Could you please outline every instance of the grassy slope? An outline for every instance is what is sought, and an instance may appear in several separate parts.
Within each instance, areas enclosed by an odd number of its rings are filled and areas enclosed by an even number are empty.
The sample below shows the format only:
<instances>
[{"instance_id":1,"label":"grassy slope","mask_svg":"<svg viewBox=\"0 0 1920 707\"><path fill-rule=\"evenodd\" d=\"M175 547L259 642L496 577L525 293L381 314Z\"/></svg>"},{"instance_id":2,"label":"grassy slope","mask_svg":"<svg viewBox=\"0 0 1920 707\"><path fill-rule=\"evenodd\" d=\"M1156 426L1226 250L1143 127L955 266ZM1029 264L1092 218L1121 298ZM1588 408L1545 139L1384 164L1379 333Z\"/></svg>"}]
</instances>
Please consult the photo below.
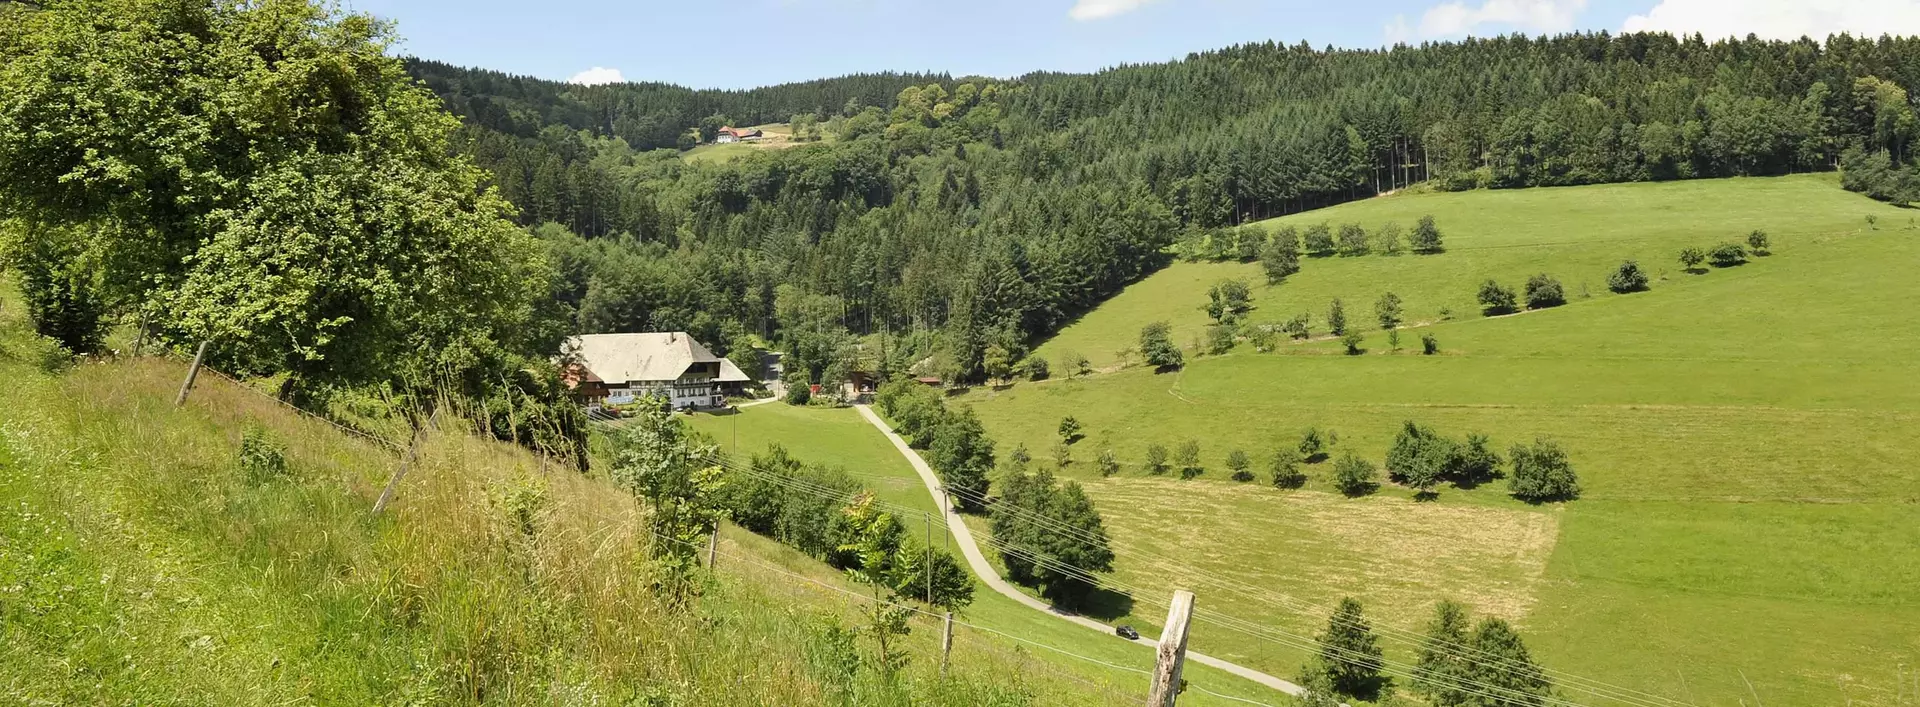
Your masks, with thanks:
<instances>
[{"instance_id":1,"label":"grassy slope","mask_svg":"<svg viewBox=\"0 0 1920 707\"><path fill-rule=\"evenodd\" d=\"M1087 480L1120 544L1174 553L1197 566L1322 604L1353 593L1393 625L1416 630L1431 599L1453 595L1520 620L1536 651L1554 668L1711 705L1752 699L1747 680L1767 703L1892 703L1898 664L1920 660L1920 478L1910 466L1920 449L1920 381L1911 374L1920 331L1902 305L1920 295L1910 264L1920 261L1920 241L1907 213L1842 192L1823 175L1780 178L1389 197L1286 218L1286 222L1402 222L1433 212L1449 238L1443 255L1308 260L1302 274L1280 287L1255 286L1256 322L1311 309L1317 324L1329 298L1344 297L1351 321L1370 322L1372 300L1389 288L1407 300L1409 320L1430 320L1448 306L1457 318L1431 327L1445 355L1338 356L1329 342L1284 346L1278 356L1241 349L1162 376L1139 370L968 395L1000 444L1048 449L1059 417L1074 414L1089 430L1075 452L1083 462L1110 446L1130 467L1116 480ZM1438 504L1413 504L1398 490L1350 503L1325 495L1327 468L1315 468L1309 491L1291 494L1225 481L1224 456L1239 445L1263 462L1269 449L1311 424L1337 428L1345 448L1378 462L1404 419L1416 419L1454 435L1481 430L1503 446L1544 434L1565 444L1582 475L1586 498L1565 506L1529 507L1504 498L1503 487L1444 491ZM1204 287L1227 276L1257 277L1257 265L1179 265L1140 282L1042 347L1049 354L1072 347L1098 359L1127 344L1147 320L1171 319L1184 342L1203 322ZM1540 270L1557 274L1574 296L1564 309L1485 319L1471 305L1475 283L1491 274L1512 285ZM1771 232L1777 254L1742 267L1690 276L1671 262L1679 247L1736 239L1754 227ZM1140 476L1144 446L1199 439L1210 471L1191 486ZM1622 296L1603 292L1605 272L1630 256L1658 275L1652 292ZM1298 651L1201 628L1195 640L1225 640L1276 671L1299 661ZM1257 604L1237 604L1233 610L1308 634L1322 618ZM1163 575L1123 559L1118 578L1145 583ZM1369 331L1369 349L1384 354L1385 336ZM1390 657L1411 660L1411 650L1390 645ZM1183 527L1186 537L1164 538L1169 523ZM1866 230L1866 214L1878 214L1881 230Z\"/></svg>"},{"instance_id":2,"label":"grassy slope","mask_svg":"<svg viewBox=\"0 0 1920 707\"><path fill-rule=\"evenodd\" d=\"M452 432L431 436L386 516L369 519L367 511L396 460L393 455L219 378L203 375L186 409L170 405L183 365L155 359L85 365L56 377L32 366L43 346L22 331L19 301L7 298L0 312L0 526L0 702L28 704L437 704L441 703L838 704L843 687L855 704L1110 704L1114 698L1003 639L967 633L957 635L952 678L936 677L938 624L915 620L909 671L895 687L884 687L866 671L849 683L834 677L824 626L855 624L859 601L732 559L693 608L673 611L652 594L633 502L601 481L542 465L517 449ZM238 438L246 427L258 427L287 447L289 474L253 481L236 465ZM759 539L731 531L721 550L847 588L832 570ZM523 534L513 508L533 508L532 535Z\"/></svg>"},{"instance_id":3,"label":"grassy slope","mask_svg":"<svg viewBox=\"0 0 1920 707\"><path fill-rule=\"evenodd\" d=\"M937 507L910 466L883 436L853 410L792 406L776 403L752 407L731 415L699 415L692 418L694 427L711 435L725 449L733 449L737 435L738 458L765 450L769 444L781 444L798 459L829 463L851 473L883 500L933 515ZM1151 650L1109 638L1034 611L976 583L974 603L960 613L961 620L1119 665L1145 670L1154 664ZM1057 661L1052 668L1098 684L1106 694L1118 693L1132 700L1146 691L1146 676L1068 659ZM1190 682L1216 692L1255 700L1276 701L1271 690L1203 666L1189 664L1184 675ZM1135 625L1150 635L1156 634L1164 615L1164 605L1141 607ZM1239 704L1192 692L1182 698L1182 705ZM903 518L910 534L922 532L921 518ZM935 544L941 544L942 527L934 526ZM1194 649L1208 652L1212 647L1196 642ZM976 534L986 533L983 523L975 526ZM1034 649L1037 656L1047 658L1045 649Z\"/></svg>"}]
</instances>

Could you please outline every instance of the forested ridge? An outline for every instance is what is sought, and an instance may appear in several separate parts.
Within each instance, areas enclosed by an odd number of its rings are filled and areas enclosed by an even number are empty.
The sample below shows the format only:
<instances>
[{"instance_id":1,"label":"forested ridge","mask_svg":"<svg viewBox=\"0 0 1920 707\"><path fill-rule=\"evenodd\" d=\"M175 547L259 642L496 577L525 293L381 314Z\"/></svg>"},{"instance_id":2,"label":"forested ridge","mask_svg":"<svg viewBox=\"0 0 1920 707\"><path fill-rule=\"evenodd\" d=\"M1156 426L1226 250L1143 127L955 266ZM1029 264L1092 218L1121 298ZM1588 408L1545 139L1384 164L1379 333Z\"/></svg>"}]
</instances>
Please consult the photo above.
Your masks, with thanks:
<instances>
[{"instance_id":1,"label":"forested ridge","mask_svg":"<svg viewBox=\"0 0 1920 707\"><path fill-rule=\"evenodd\" d=\"M695 91L656 83L582 87L414 60L409 67L468 122L461 143L490 171L526 225L555 223L585 239L544 230L564 266L557 296L574 307L583 330L687 329L724 347L747 331L785 342L816 375L848 352L851 333L934 331L895 348L883 368L937 351L948 374L977 379L988 350L1017 360L1034 341L1165 261L1164 248L1184 234L1363 197L1430 180L1439 189L1498 188L1766 174L1831 169L1848 146L1905 160L1916 128L1908 91L1920 77L1920 40L1908 38L1706 42L1697 37L1598 34L1480 39L1378 50L1326 50L1269 43L1241 45L1166 63L1122 66L1090 75L1037 73L1010 80L878 73L743 91ZM721 125L787 120L821 120L828 140L715 164L688 164L675 151Z\"/></svg>"}]
</instances>

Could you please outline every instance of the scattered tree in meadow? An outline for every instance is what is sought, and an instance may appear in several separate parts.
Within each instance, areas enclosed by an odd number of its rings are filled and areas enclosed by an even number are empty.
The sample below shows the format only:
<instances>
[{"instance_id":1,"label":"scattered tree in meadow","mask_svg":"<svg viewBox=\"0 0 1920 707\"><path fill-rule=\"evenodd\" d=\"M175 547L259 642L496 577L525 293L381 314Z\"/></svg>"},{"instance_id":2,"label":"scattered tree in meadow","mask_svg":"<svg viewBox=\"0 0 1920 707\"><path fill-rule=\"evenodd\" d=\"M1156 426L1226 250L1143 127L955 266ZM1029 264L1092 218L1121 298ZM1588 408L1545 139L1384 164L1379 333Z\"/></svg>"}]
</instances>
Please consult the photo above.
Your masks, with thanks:
<instances>
[{"instance_id":1,"label":"scattered tree in meadow","mask_svg":"<svg viewBox=\"0 0 1920 707\"><path fill-rule=\"evenodd\" d=\"M1474 485L1498 477L1503 460L1493 449L1489 439L1485 434L1469 433L1465 447L1461 449L1456 468L1452 472L1455 483Z\"/></svg>"},{"instance_id":2,"label":"scattered tree in meadow","mask_svg":"<svg viewBox=\"0 0 1920 707\"><path fill-rule=\"evenodd\" d=\"M1204 473L1204 468L1200 460L1200 447L1197 440L1188 439L1180 445L1175 456L1175 464L1179 467L1181 479L1192 479Z\"/></svg>"},{"instance_id":3,"label":"scattered tree in meadow","mask_svg":"<svg viewBox=\"0 0 1920 707\"><path fill-rule=\"evenodd\" d=\"M1708 255L1709 262L1715 267L1724 268L1740 265L1747 262L1747 253L1744 247L1737 243L1727 242L1716 246Z\"/></svg>"},{"instance_id":4,"label":"scattered tree in meadow","mask_svg":"<svg viewBox=\"0 0 1920 707\"><path fill-rule=\"evenodd\" d=\"M1270 238L1262 249L1260 257L1262 268L1270 285L1282 283L1286 278L1298 273L1300 269L1297 233L1290 225L1279 230Z\"/></svg>"},{"instance_id":5,"label":"scattered tree in meadow","mask_svg":"<svg viewBox=\"0 0 1920 707\"><path fill-rule=\"evenodd\" d=\"M1062 418L1057 428L1058 433L1064 443L1071 444L1079 440L1082 435L1082 425L1074 416L1067 416Z\"/></svg>"},{"instance_id":6,"label":"scattered tree in meadow","mask_svg":"<svg viewBox=\"0 0 1920 707\"><path fill-rule=\"evenodd\" d=\"M1682 250L1679 256L1679 260L1687 272L1697 272L1699 265L1705 261L1707 256L1705 251L1697 247L1687 247Z\"/></svg>"},{"instance_id":7,"label":"scattered tree in meadow","mask_svg":"<svg viewBox=\"0 0 1920 707\"><path fill-rule=\"evenodd\" d=\"M1364 342L1364 336L1356 329L1349 331L1340 338L1345 354L1351 356L1357 356L1366 352L1362 346Z\"/></svg>"},{"instance_id":8,"label":"scattered tree in meadow","mask_svg":"<svg viewBox=\"0 0 1920 707\"><path fill-rule=\"evenodd\" d=\"M1012 471L1025 472L1031 463L1032 457L1024 442L1018 442L1008 456L1007 463Z\"/></svg>"},{"instance_id":9,"label":"scattered tree in meadow","mask_svg":"<svg viewBox=\"0 0 1920 707\"><path fill-rule=\"evenodd\" d=\"M1421 218L1412 232L1410 243L1412 250L1417 253L1426 254L1438 253L1444 251L1442 235L1430 214Z\"/></svg>"},{"instance_id":10,"label":"scattered tree in meadow","mask_svg":"<svg viewBox=\"0 0 1920 707\"><path fill-rule=\"evenodd\" d=\"M1296 315L1283 324L1282 328L1293 340L1305 340L1311 338L1309 313L1301 313Z\"/></svg>"},{"instance_id":11,"label":"scattered tree in meadow","mask_svg":"<svg viewBox=\"0 0 1920 707\"><path fill-rule=\"evenodd\" d=\"M1401 253L1403 248L1402 239L1402 227L1396 222L1389 222L1378 231L1375 238L1378 252L1383 255L1397 255Z\"/></svg>"},{"instance_id":12,"label":"scattered tree in meadow","mask_svg":"<svg viewBox=\"0 0 1920 707\"><path fill-rule=\"evenodd\" d=\"M1395 293L1387 292L1380 297L1375 306L1376 317L1382 330L1392 330L1398 328L1402 321L1402 301Z\"/></svg>"},{"instance_id":13,"label":"scattered tree in meadow","mask_svg":"<svg viewBox=\"0 0 1920 707\"><path fill-rule=\"evenodd\" d=\"M1219 281L1208 290L1209 301L1205 309L1211 319L1218 323L1231 323L1236 321L1250 309L1250 290L1245 281L1237 279Z\"/></svg>"},{"instance_id":14,"label":"scattered tree in meadow","mask_svg":"<svg viewBox=\"0 0 1920 707\"><path fill-rule=\"evenodd\" d=\"M1351 452L1347 452L1335 463L1334 474L1334 485L1339 492L1350 497L1355 497L1370 494L1377 488L1377 469L1372 463L1359 457Z\"/></svg>"},{"instance_id":15,"label":"scattered tree in meadow","mask_svg":"<svg viewBox=\"0 0 1920 707\"><path fill-rule=\"evenodd\" d=\"M1342 301L1338 298L1334 298L1330 304L1327 316L1327 324L1329 331L1337 337L1346 334L1348 329Z\"/></svg>"},{"instance_id":16,"label":"scattered tree in meadow","mask_svg":"<svg viewBox=\"0 0 1920 707\"><path fill-rule=\"evenodd\" d=\"M1505 620L1489 617L1482 620L1473 633L1470 643L1473 658L1467 666L1465 683L1482 696L1469 698L1465 705L1500 705L1514 707L1545 707L1553 698L1552 681L1534 661L1521 638ZM1498 699L1484 697L1489 693L1501 695Z\"/></svg>"},{"instance_id":17,"label":"scattered tree in meadow","mask_svg":"<svg viewBox=\"0 0 1920 707\"><path fill-rule=\"evenodd\" d=\"M1580 489L1576 475L1563 449L1555 442L1542 438L1529 445L1514 445L1508 454L1511 461L1510 490L1516 498L1535 503L1574 499L1578 497Z\"/></svg>"},{"instance_id":18,"label":"scattered tree in meadow","mask_svg":"<svg viewBox=\"0 0 1920 707\"><path fill-rule=\"evenodd\" d=\"M1434 617L1427 625L1418 654L1411 685L1412 689L1436 707L1467 707L1477 695L1468 682L1474 665L1472 658L1469 632L1472 628L1465 606L1451 600L1443 600L1437 604Z\"/></svg>"},{"instance_id":19,"label":"scattered tree in meadow","mask_svg":"<svg viewBox=\"0 0 1920 707\"><path fill-rule=\"evenodd\" d=\"M1140 352L1148 364L1158 369L1166 369L1177 368L1183 365L1184 358L1179 348L1170 339L1170 324L1162 321L1152 323L1143 328L1140 335Z\"/></svg>"},{"instance_id":20,"label":"scattered tree in meadow","mask_svg":"<svg viewBox=\"0 0 1920 707\"><path fill-rule=\"evenodd\" d=\"M1366 231L1359 224L1349 223L1341 226L1339 230L1338 251L1340 255L1350 257L1366 255L1370 250Z\"/></svg>"},{"instance_id":21,"label":"scattered tree in meadow","mask_svg":"<svg viewBox=\"0 0 1920 707\"><path fill-rule=\"evenodd\" d=\"M1283 444L1276 448L1271 459L1269 469L1273 485L1278 488L1294 489L1304 485L1307 479L1302 467L1302 458L1295 446Z\"/></svg>"},{"instance_id":22,"label":"scattered tree in meadow","mask_svg":"<svg viewBox=\"0 0 1920 707\"><path fill-rule=\"evenodd\" d=\"M1275 350L1277 343L1277 331L1273 325L1258 325L1246 328L1246 335L1248 340L1258 352L1265 353ZM1233 343L1229 340L1224 347L1230 349Z\"/></svg>"},{"instance_id":23,"label":"scattered tree in meadow","mask_svg":"<svg viewBox=\"0 0 1920 707\"><path fill-rule=\"evenodd\" d=\"M962 510L978 512L984 509L989 485L988 473L995 467L993 444L971 408L964 408L958 413L948 414L945 420L934 429L929 458L930 465L938 472L943 483L955 492L956 501Z\"/></svg>"},{"instance_id":24,"label":"scattered tree in meadow","mask_svg":"<svg viewBox=\"0 0 1920 707\"><path fill-rule=\"evenodd\" d=\"M1756 229L1749 234L1746 241L1748 247L1755 256L1765 256L1770 255L1770 242L1768 234L1763 230Z\"/></svg>"},{"instance_id":25,"label":"scattered tree in meadow","mask_svg":"<svg viewBox=\"0 0 1920 707\"><path fill-rule=\"evenodd\" d=\"M1303 237L1304 249L1309 256L1316 257L1325 257L1333 255L1336 251L1335 242L1328 225L1323 222L1308 227L1305 231Z\"/></svg>"},{"instance_id":26,"label":"scattered tree in meadow","mask_svg":"<svg viewBox=\"0 0 1920 707\"><path fill-rule=\"evenodd\" d=\"M1238 326L1230 324L1217 324L1207 327L1205 334L1205 350L1208 355L1220 355L1228 352L1235 346Z\"/></svg>"},{"instance_id":27,"label":"scattered tree in meadow","mask_svg":"<svg viewBox=\"0 0 1920 707\"><path fill-rule=\"evenodd\" d=\"M1226 463L1232 479L1241 482L1248 482L1253 480L1254 476L1250 469L1250 459L1244 451L1235 449L1229 452Z\"/></svg>"},{"instance_id":28,"label":"scattered tree in meadow","mask_svg":"<svg viewBox=\"0 0 1920 707\"><path fill-rule=\"evenodd\" d=\"M1092 372L1090 361L1083 355L1076 351L1067 351L1060 354L1059 367L1071 378L1076 378L1088 375Z\"/></svg>"},{"instance_id":29,"label":"scattered tree in meadow","mask_svg":"<svg viewBox=\"0 0 1920 707\"><path fill-rule=\"evenodd\" d=\"M982 369L989 381L1004 383L1010 380L1013 374L1013 357L1007 349L998 344L994 344L987 347L982 356Z\"/></svg>"},{"instance_id":30,"label":"scattered tree in meadow","mask_svg":"<svg viewBox=\"0 0 1920 707\"><path fill-rule=\"evenodd\" d=\"M1156 443L1148 443L1146 450L1146 467L1150 474L1163 475L1168 471L1168 451L1163 445Z\"/></svg>"},{"instance_id":31,"label":"scattered tree in meadow","mask_svg":"<svg viewBox=\"0 0 1920 707\"><path fill-rule=\"evenodd\" d=\"M1335 691L1351 698L1370 701L1379 698L1388 687L1390 681L1381 672L1384 667L1383 652L1359 602L1349 597L1342 599L1332 615L1325 631L1316 638L1318 648L1315 658L1316 664L1308 670L1322 673L1329 678Z\"/></svg>"},{"instance_id":32,"label":"scattered tree in meadow","mask_svg":"<svg viewBox=\"0 0 1920 707\"><path fill-rule=\"evenodd\" d=\"M1405 423L1390 447L1386 459L1386 468L1390 479L1413 488L1420 495L1430 495L1437 484L1449 476L1458 468L1461 450L1457 443L1409 420Z\"/></svg>"},{"instance_id":33,"label":"scattered tree in meadow","mask_svg":"<svg viewBox=\"0 0 1920 707\"><path fill-rule=\"evenodd\" d=\"M1037 356L1031 356L1025 360L1020 367L1030 381L1040 381L1048 379L1052 373L1050 367L1045 359Z\"/></svg>"},{"instance_id":34,"label":"scattered tree in meadow","mask_svg":"<svg viewBox=\"0 0 1920 707\"><path fill-rule=\"evenodd\" d=\"M1316 427L1310 427L1304 432L1296 449L1306 463L1317 463L1325 459L1333 446L1337 443L1337 433L1332 430L1323 432Z\"/></svg>"},{"instance_id":35,"label":"scattered tree in meadow","mask_svg":"<svg viewBox=\"0 0 1920 707\"><path fill-rule=\"evenodd\" d=\"M1626 260L1608 277L1608 286L1611 291L1623 294L1637 292L1647 289L1649 280L1648 276L1637 264L1635 260Z\"/></svg>"},{"instance_id":36,"label":"scattered tree in meadow","mask_svg":"<svg viewBox=\"0 0 1920 707\"><path fill-rule=\"evenodd\" d=\"M1038 587L1043 596L1069 606L1077 606L1096 588L1076 571L1062 571L1063 566L1094 572L1111 572L1113 559L1102 518L1078 484L1071 481L1058 482L1050 472L1007 475L1001 482L1000 499L993 505L990 527L1011 581ZM1074 532L1061 532L1060 528L1071 528Z\"/></svg>"},{"instance_id":37,"label":"scattered tree in meadow","mask_svg":"<svg viewBox=\"0 0 1920 707\"><path fill-rule=\"evenodd\" d=\"M1056 467L1064 469L1072 464L1071 446L1066 442L1062 441L1055 444L1052 448L1052 454Z\"/></svg>"},{"instance_id":38,"label":"scattered tree in meadow","mask_svg":"<svg viewBox=\"0 0 1920 707\"><path fill-rule=\"evenodd\" d=\"M1119 472L1120 466L1115 453L1112 449L1106 448L1101 450L1097 458L1097 469L1103 477L1111 477Z\"/></svg>"},{"instance_id":39,"label":"scattered tree in meadow","mask_svg":"<svg viewBox=\"0 0 1920 707\"><path fill-rule=\"evenodd\" d=\"M1543 309L1562 305L1566 301L1564 289L1558 280L1547 274L1541 273L1528 278L1524 288L1525 300L1528 309Z\"/></svg>"},{"instance_id":40,"label":"scattered tree in meadow","mask_svg":"<svg viewBox=\"0 0 1920 707\"><path fill-rule=\"evenodd\" d=\"M1439 345L1436 337L1430 333L1425 333L1421 336L1423 355L1436 355L1439 351Z\"/></svg>"},{"instance_id":41,"label":"scattered tree in meadow","mask_svg":"<svg viewBox=\"0 0 1920 707\"><path fill-rule=\"evenodd\" d=\"M1516 311L1517 298L1513 290L1503 286L1493 279L1488 279L1480 286L1477 297L1479 303L1483 306L1485 314L1492 315L1507 314Z\"/></svg>"}]
</instances>

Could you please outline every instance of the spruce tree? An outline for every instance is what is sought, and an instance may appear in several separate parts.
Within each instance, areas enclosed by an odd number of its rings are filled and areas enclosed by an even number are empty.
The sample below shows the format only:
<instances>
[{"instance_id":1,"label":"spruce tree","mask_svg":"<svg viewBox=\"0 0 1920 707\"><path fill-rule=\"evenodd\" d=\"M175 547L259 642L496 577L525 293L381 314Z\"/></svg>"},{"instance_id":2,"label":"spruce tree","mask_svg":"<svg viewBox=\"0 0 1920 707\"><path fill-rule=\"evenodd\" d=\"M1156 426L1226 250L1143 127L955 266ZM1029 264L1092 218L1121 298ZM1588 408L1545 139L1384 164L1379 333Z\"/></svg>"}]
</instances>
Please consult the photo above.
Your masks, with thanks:
<instances>
[{"instance_id":1,"label":"spruce tree","mask_svg":"<svg viewBox=\"0 0 1920 707\"><path fill-rule=\"evenodd\" d=\"M1434 618L1428 623L1419 652L1412 685L1413 690L1423 696L1435 707L1464 707L1472 698L1467 683L1473 667L1470 659L1470 623L1464 606L1451 600L1443 600L1437 605Z\"/></svg>"},{"instance_id":2,"label":"spruce tree","mask_svg":"<svg viewBox=\"0 0 1920 707\"><path fill-rule=\"evenodd\" d=\"M1443 249L1442 236L1431 215L1426 215L1419 220L1410 238L1410 245L1416 253L1427 254L1440 253Z\"/></svg>"},{"instance_id":3,"label":"spruce tree","mask_svg":"<svg viewBox=\"0 0 1920 707\"><path fill-rule=\"evenodd\" d=\"M1488 617L1478 625L1470 642L1474 658L1467 667L1468 682L1475 686L1477 694L1460 704L1476 707L1543 707L1552 695L1552 682L1532 659L1520 636L1504 620Z\"/></svg>"},{"instance_id":4,"label":"spruce tree","mask_svg":"<svg viewBox=\"0 0 1920 707\"><path fill-rule=\"evenodd\" d=\"M1380 695L1388 680L1380 673L1383 667L1383 653L1359 602L1348 597L1343 598L1332 616L1325 632L1318 637L1317 667L1327 676L1336 692L1358 699L1372 700Z\"/></svg>"}]
</instances>

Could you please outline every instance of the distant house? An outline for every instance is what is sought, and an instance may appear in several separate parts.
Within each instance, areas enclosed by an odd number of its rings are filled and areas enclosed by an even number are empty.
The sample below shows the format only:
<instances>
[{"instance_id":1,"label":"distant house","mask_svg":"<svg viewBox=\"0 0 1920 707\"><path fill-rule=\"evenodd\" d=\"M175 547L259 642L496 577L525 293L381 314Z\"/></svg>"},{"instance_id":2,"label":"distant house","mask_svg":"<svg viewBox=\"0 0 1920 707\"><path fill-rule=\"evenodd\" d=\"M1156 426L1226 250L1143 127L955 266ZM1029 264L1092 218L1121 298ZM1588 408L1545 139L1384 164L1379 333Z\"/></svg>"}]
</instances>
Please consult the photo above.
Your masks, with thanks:
<instances>
[{"instance_id":1,"label":"distant house","mask_svg":"<svg viewBox=\"0 0 1920 707\"><path fill-rule=\"evenodd\" d=\"M723 127L716 135L715 142L719 144L727 144L752 139L758 139L762 137L762 131L750 128Z\"/></svg>"},{"instance_id":2,"label":"distant house","mask_svg":"<svg viewBox=\"0 0 1920 707\"><path fill-rule=\"evenodd\" d=\"M570 359L565 379L577 398L589 405L614 405L628 403L648 395L663 396L674 410L724 407L726 395L739 393L750 378L731 361L718 356L683 331L646 333L582 335L568 339L563 352Z\"/></svg>"}]
</instances>

